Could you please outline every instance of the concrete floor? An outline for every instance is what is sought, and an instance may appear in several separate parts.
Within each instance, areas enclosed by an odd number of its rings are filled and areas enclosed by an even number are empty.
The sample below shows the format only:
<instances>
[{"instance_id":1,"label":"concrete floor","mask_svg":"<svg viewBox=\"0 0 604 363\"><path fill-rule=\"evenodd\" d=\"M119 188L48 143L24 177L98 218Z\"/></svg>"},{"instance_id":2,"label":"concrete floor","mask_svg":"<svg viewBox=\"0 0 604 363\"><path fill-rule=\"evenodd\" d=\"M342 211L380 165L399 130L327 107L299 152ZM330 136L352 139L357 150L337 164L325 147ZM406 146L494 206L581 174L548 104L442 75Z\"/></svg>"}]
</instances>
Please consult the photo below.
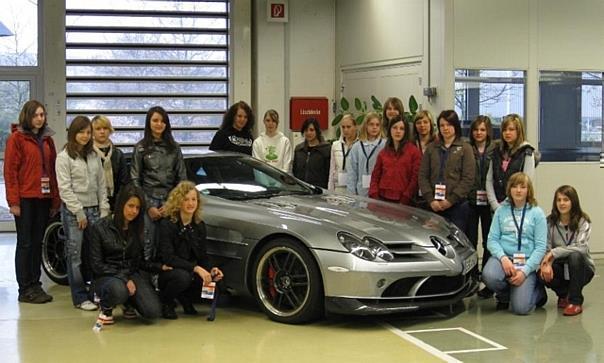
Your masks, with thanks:
<instances>
[{"instance_id":1,"label":"concrete floor","mask_svg":"<svg viewBox=\"0 0 604 363\"><path fill-rule=\"evenodd\" d=\"M214 323L205 320L209 305L198 305L201 316L192 317L180 315L177 321L162 320L152 323L136 320L122 320L119 308L115 312L116 324L106 327L99 333L92 332L97 313L78 310L72 307L68 288L54 284L44 277L45 288L54 296L54 301L43 306L17 303L17 286L14 275L14 234L0 234L0 362L239 362L447 362L596 362L604 360L604 304L604 282L597 274L585 291L585 313L575 317L564 317L556 307L556 298L551 292L547 305L530 315L522 317L495 311L494 300L480 300L475 297L467 298L451 312L446 310L384 317L353 317L333 316L313 324L294 326L275 323L267 319L249 298L234 298L228 305L220 308ZM604 267L604 263L598 263L599 271Z\"/></svg>"}]
</instances>

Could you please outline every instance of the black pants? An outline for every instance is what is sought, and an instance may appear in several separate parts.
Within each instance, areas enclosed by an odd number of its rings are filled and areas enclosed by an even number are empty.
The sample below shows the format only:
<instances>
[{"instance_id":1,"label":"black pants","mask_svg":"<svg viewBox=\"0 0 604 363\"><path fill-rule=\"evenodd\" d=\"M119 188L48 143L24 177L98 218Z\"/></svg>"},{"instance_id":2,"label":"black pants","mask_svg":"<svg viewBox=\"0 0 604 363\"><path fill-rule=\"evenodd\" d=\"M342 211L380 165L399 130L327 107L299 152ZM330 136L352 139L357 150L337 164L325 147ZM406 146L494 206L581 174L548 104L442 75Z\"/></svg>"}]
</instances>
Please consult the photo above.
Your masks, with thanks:
<instances>
[{"instance_id":1,"label":"black pants","mask_svg":"<svg viewBox=\"0 0 604 363\"><path fill-rule=\"evenodd\" d=\"M594 273L587 264L583 255L578 252L572 252L569 256L563 259L558 259L554 261L552 265L553 273L553 278L546 286L553 289L556 293L558 297L564 297L568 296L569 302L576 305L582 305L584 300L582 293L583 287L589 283L593 277ZM564 280L564 265L566 262L568 266L570 280Z\"/></svg>"},{"instance_id":2,"label":"black pants","mask_svg":"<svg viewBox=\"0 0 604 363\"><path fill-rule=\"evenodd\" d=\"M458 202L446 210L441 212L435 212L438 214L449 220L459 228L463 232L467 234L467 217L469 213L469 203L465 200L461 200L463 201Z\"/></svg>"},{"instance_id":3,"label":"black pants","mask_svg":"<svg viewBox=\"0 0 604 363\"><path fill-rule=\"evenodd\" d=\"M201 289L203 283L200 277L195 273L183 270L184 269L174 268L173 270L167 271L162 271L159 275L158 283L160 291L160 299L163 304L172 304L175 298L181 299L184 298L190 301L196 301L200 299Z\"/></svg>"},{"instance_id":4,"label":"black pants","mask_svg":"<svg viewBox=\"0 0 604 363\"><path fill-rule=\"evenodd\" d=\"M128 303L132 304L143 317L149 319L156 319L160 317L161 311L161 305L158 297L150 282L147 273L136 273L130 277L136 286L136 290L134 296L129 296L126 282L119 278L110 276L104 276L94 281L96 295L100 297L100 304L102 309L113 309L116 305Z\"/></svg>"},{"instance_id":5,"label":"black pants","mask_svg":"<svg viewBox=\"0 0 604 363\"><path fill-rule=\"evenodd\" d=\"M471 204L470 205L467 223L467 237L472 243L475 249L477 249L478 243L478 224L481 223L482 241L483 252L482 257L482 267L483 269L488 260L491 255L487 247L488 234L489 232L492 220L492 215L489 206L479 206Z\"/></svg>"},{"instance_id":6,"label":"black pants","mask_svg":"<svg viewBox=\"0 0 604 363\"><path fill-rule=\"evenodd\" d=\"M19 294L22 294L35 287L40 286L42 243L44 233L48 223L51 204L51 199L47 198L22 198L20 201L20 207L21 213L19 217L15 216L15 220L17 235L17 240L15 256L15 266L16 276L19 287Z\"/></svg>"}]
</instances>

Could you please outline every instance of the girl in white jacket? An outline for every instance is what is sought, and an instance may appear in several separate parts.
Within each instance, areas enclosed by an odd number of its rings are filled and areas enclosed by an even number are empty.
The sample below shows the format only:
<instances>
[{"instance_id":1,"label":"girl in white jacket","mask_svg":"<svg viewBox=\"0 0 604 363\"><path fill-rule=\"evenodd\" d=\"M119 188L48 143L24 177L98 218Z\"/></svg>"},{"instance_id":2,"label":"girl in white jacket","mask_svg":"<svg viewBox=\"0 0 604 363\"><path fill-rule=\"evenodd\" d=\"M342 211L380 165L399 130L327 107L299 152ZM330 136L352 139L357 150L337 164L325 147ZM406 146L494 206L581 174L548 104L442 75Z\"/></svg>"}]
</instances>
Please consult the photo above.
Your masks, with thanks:
<instances>
[{"instance_id":1,"label":"girl in white jacket","mask_svg":"<svg viewBox=\"0 0 604 363\"><path fill-rule=\"evenodd\" d=\"M346 167L350 152L354 143L357 141L357 129L355 120L352 114L344 114L340 122L341 135L339 140L334 141L331 148L331 158L328 185L328 190L345 193L347 188L347 176Z\"/></svg>"},{"instance_id":2,"label":"girl in white jacket","mask_svg":"<svg viewBox=\"0 0 604 363\"><path fill-rule=\"evenodd\" d=\"M85 116L78 116L73 119L68 131L68 141L63 150L58 154L55 166L60 197L62 201L61 216L66 237L67 271L74 306L83 310L96 310L97 306L92 302L87 291L85 281L80 269L83 234L86 227L97 221L101 217L107 216L110 210L109 206L103 170L100 159L93 149L91 136L92 132L91 121Z\"/></svg>"},{"instance_id":3,"label":"girl in white jacket","mask_svg":"<svg viewBox=\"0 0 604 363\"><path fill-rule=\"evenodd\" d=\"M279 115L275 110L271 109L265 113L264 118L265 131L253 142L252 156L269 164L285 172L291 172L292 154L292 149L290 141L282 132L278 131Z\"/></svg>"}]
</instances>

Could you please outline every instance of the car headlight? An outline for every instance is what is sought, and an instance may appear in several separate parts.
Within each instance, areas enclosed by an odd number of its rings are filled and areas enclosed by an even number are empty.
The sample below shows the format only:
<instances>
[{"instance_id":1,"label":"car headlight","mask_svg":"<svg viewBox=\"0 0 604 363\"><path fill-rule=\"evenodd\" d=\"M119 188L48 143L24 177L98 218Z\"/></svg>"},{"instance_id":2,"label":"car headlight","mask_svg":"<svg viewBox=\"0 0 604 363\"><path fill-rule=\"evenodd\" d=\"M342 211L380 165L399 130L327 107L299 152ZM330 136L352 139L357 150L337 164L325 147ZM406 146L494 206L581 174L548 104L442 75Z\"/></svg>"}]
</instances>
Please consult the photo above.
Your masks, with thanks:
<instances>
[{"instance_id":1,"label":"car headlight","mask_svg":"<svg viewBox=\"0 0 604 363\"><path fill-rule=\"evenodd\" d=\"M393 255L386 246L376 239L369 237L365 237L361 239L349 233L343 232L339 232L337 235L339 242L349 251L354 255L360 258L370 261L382 260L388 262L394 259Z\"/></svg>"}]
</instances>

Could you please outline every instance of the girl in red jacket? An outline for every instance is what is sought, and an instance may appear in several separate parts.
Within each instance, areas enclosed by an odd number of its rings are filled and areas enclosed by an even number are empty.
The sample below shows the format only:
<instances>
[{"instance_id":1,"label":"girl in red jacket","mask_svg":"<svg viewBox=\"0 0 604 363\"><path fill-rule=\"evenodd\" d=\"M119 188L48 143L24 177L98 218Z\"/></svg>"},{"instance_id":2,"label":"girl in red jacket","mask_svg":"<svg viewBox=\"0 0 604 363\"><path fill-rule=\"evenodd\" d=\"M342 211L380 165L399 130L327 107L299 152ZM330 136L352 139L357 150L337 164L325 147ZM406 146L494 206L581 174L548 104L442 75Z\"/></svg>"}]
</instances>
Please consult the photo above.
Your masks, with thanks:
<instances>
[{"instance_id":1,"label":"girl in red jacket","mask_svg":"<svg viewBox=\"0 0 604 363\"><path fill-rule=\"evenodd\" d=\"M399 115L389 120L388 137L385 148L379 154L374 168L372 173L369 193L369 197L402 204L410 205L412 197L417 193L418 187L418 173L421 160L421 153L417 147L408 141L409 138L403 117Z\"/></svg>"},{"instance_id":2,"label":"girl in red jacket","mask_svg":"<svg viewBox=\"0 0 604 363\"><path fill-rule=\"evenodd\" d=\"M41 248L44 232L50 217L57 213L60 204L55 169L56 150L52 137L54 133L47 124L45 105L37 101L31 100L24 104L19 116L19 124L12 126L12 133L8 138L5 152L4 173L7 200L10 208L10 213L14 215L17 234L17 242L15 256L15 268L19 291L18 301L38 304L52 301L52 297L42 289L40 280L41 272Z\"/></svg>"}]
</instances>

